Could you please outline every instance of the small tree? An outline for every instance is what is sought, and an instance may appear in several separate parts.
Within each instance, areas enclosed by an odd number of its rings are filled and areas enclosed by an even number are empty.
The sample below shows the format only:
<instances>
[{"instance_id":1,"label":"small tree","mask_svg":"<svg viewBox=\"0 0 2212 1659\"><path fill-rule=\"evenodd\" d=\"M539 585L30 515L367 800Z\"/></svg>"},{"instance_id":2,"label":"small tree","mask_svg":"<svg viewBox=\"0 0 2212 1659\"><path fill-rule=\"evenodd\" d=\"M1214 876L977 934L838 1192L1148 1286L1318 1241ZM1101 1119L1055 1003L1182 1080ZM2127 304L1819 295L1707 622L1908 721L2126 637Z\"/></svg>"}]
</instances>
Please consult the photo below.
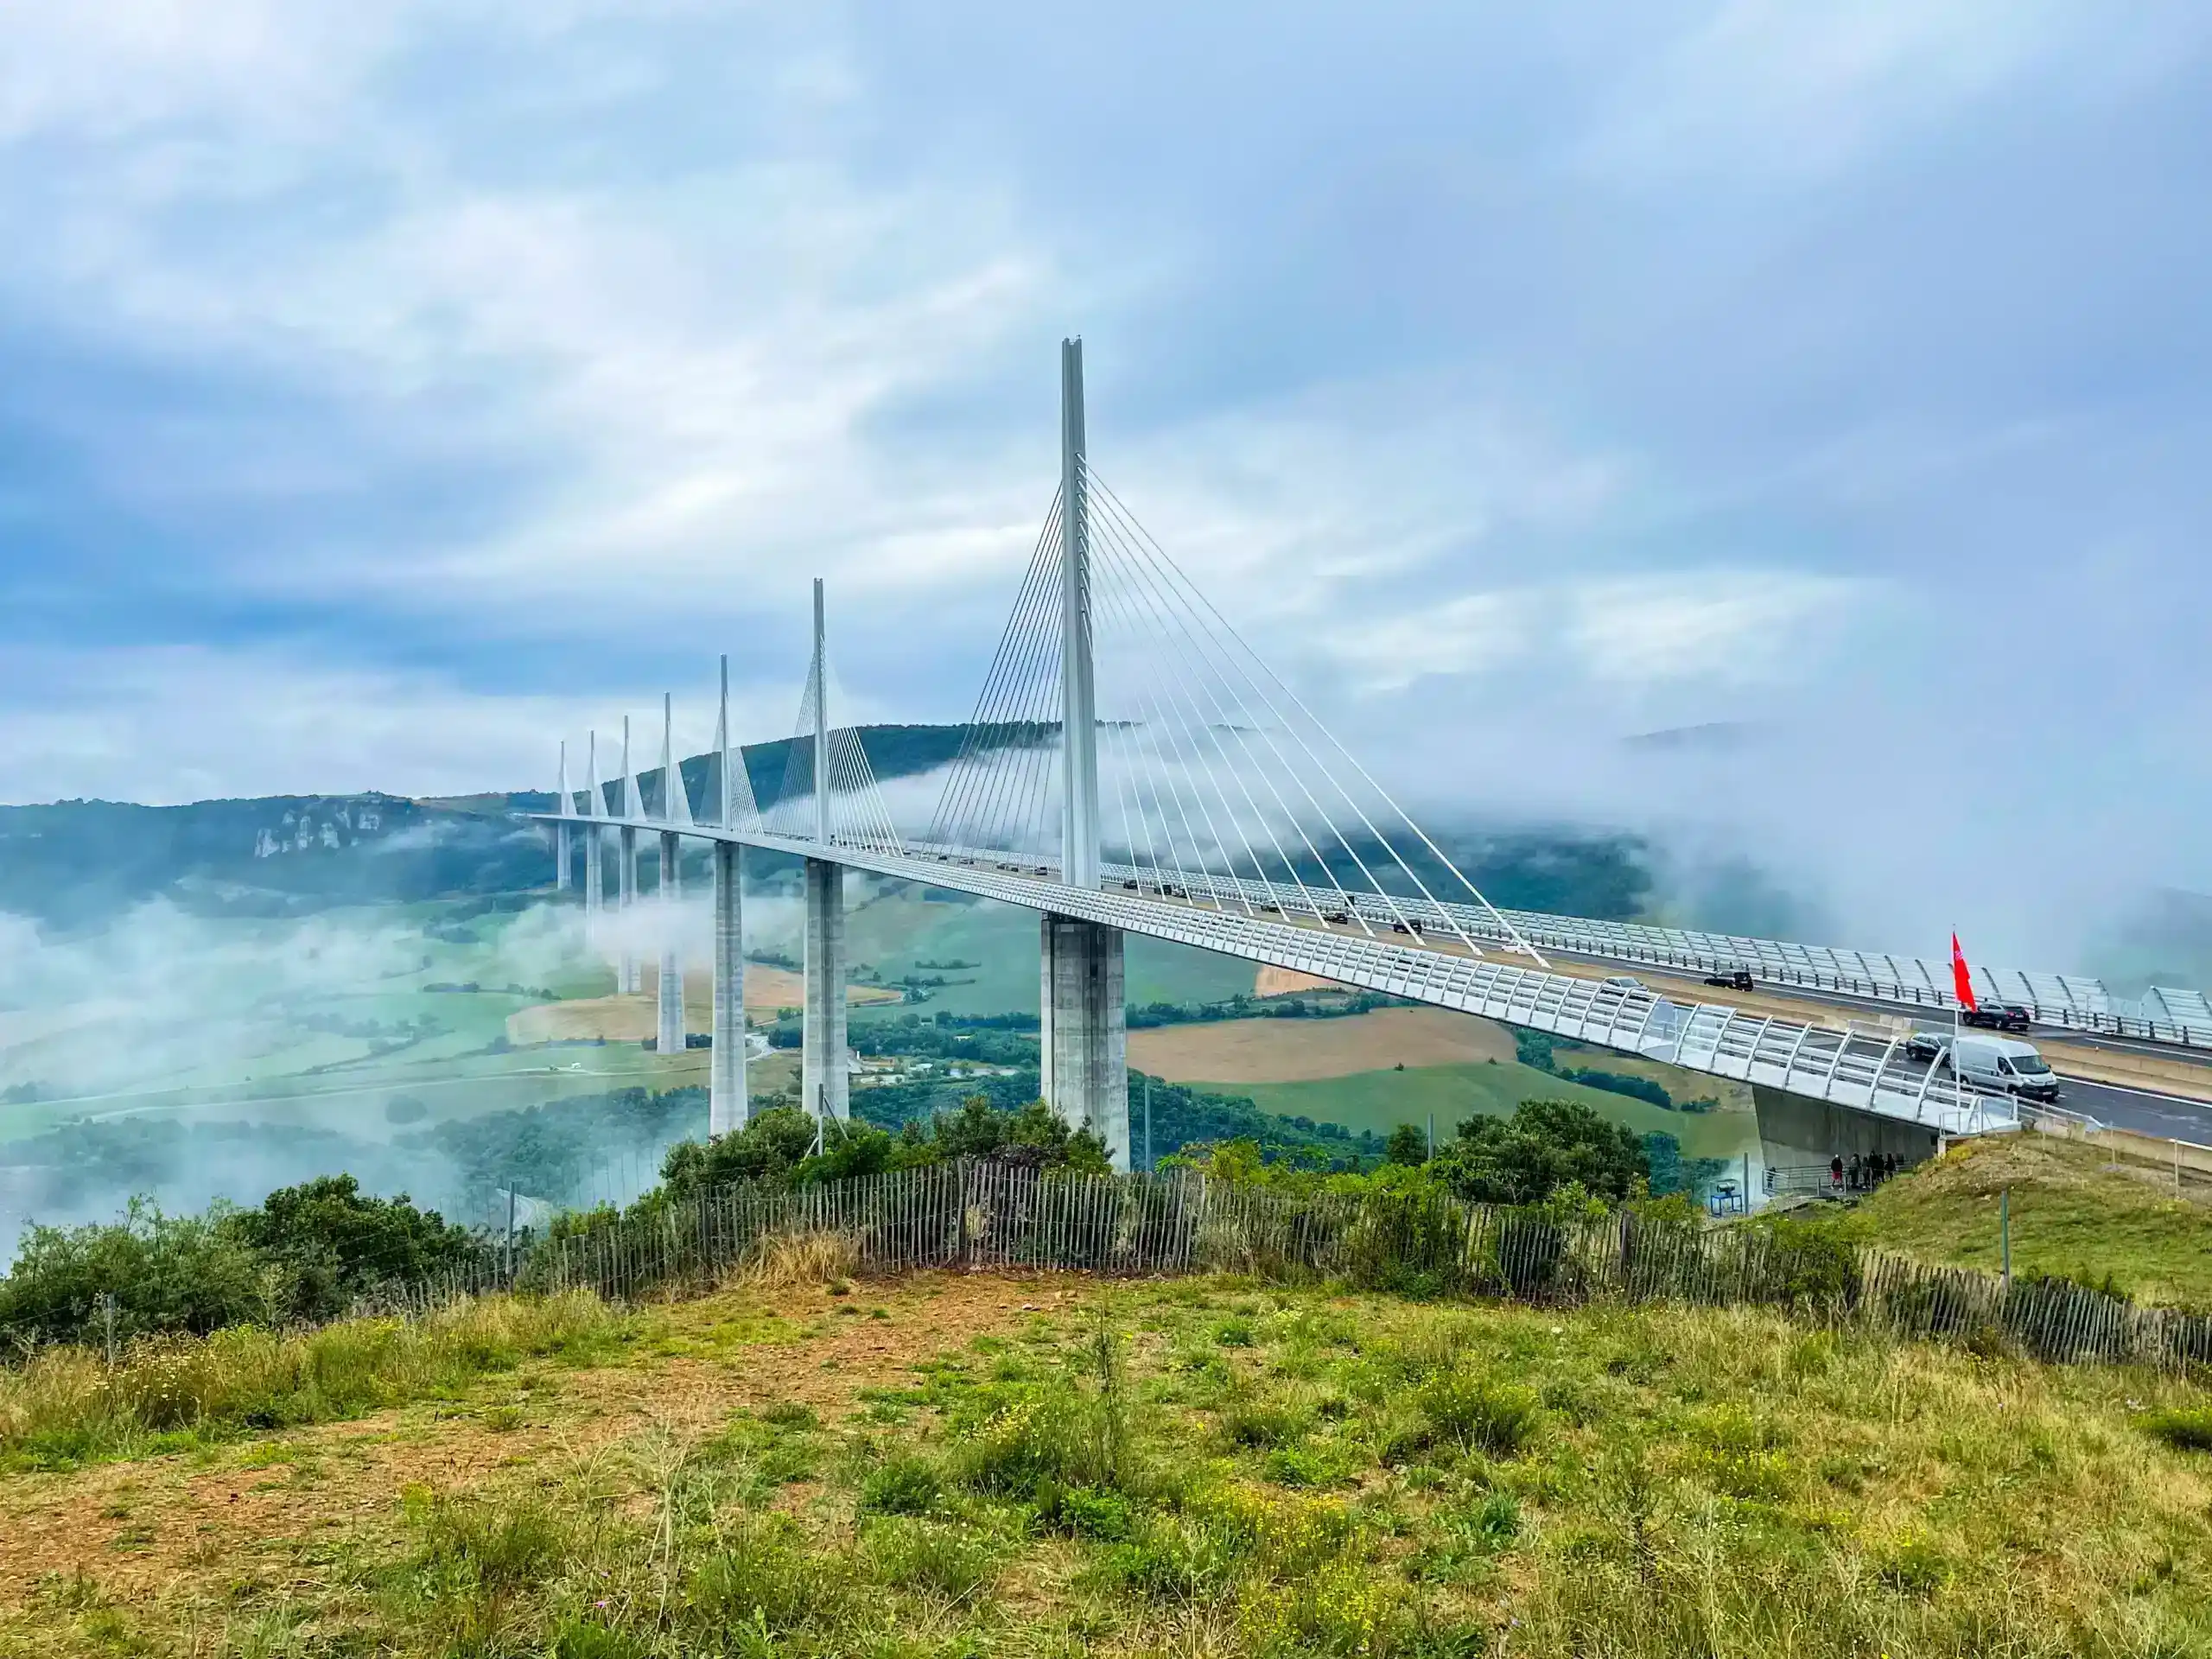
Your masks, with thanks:
<instances>
[{"instance_id":1,"label":"small tree","mask_svg":"<svg viewBox=\"0 0 2212 1659\"><path fill-rule=\"evenodd\" d=\"M414 1278L467 1261L480 1247L467 1229L446 1222L438 1212L418 1210L405 1193L389 1199L363 1195L353 1175L321 1177L270 1193L258 1209L232 1212L224 1224L278 1272L273 1292L276 1316L288 1319L327 1319L343 1313L354 1294L382 1281Z\"/></svg>"},{"instance_id":2,"label":"small tree","mask_svg":"<svg viewBox=\"0 0 2212 1659\"><path fill-rule=\"evenodd\" d=\"M1417 1166L1428 1162L1429 1154L1427 1134L1421 1127L1402 1122L1392 1131L1386 1144L1384 1156L1387 1162L1396 1165Z\"/></svg>"},{"instance_id":3,"label":"small tree","mask_svg":"<svg viewBox=\"0 0 2212 1659\"><path fill-rule=\"evenodd\" d=\"M1522 1102L1510 1119L1484 1117L1463 1121L1452 1142L1440 1149L1433 1168L1454 1193L1471 1201L1522 1205L1541 1203L1557 1191L1574 1182L1592 1197L1617 1205L1637 1194L1648 1177L1644 1150L1632 1132L1605 1120L1586 1106L1568 1101L1535 1099Z\"/></svg>"}]
</instances>

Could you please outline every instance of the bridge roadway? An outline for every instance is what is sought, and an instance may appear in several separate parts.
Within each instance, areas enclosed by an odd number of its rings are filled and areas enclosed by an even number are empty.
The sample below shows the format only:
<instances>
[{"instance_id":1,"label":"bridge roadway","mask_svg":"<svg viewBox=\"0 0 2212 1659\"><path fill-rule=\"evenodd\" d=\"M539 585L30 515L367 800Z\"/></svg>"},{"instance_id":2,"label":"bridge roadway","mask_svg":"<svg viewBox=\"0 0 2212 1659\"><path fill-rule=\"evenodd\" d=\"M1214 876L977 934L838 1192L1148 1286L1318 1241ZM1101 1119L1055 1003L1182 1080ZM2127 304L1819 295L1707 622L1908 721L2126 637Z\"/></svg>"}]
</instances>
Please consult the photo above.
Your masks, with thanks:
<instances>
[{"instance_id":1,"label":"bridge roadway","mask_svg":"<svg viewBox=\"0 0 2212 1659\"><path fill-rule=\"evenodd\" d=\"M1904 1055L1902 1036L1847 1030L1713 1001L1679 1002L1647 988L1609 985L1599 979L1522 967L1470 953L1456 941L1375 934L1312 918L1249 914L1171 896L1128 891L1120 880L1092 891L1058 881L1047 866L1007 855L883 849L755 830L693 824L675 832L694 838L751 846L999 900L1042 913L1069 917L1492 1019L1959 1136L2017 1126L2014 1103L1964 1089ZM548 823L666 833L670 823L643 817L539 815Z\"/></svg>"}]
</instances>

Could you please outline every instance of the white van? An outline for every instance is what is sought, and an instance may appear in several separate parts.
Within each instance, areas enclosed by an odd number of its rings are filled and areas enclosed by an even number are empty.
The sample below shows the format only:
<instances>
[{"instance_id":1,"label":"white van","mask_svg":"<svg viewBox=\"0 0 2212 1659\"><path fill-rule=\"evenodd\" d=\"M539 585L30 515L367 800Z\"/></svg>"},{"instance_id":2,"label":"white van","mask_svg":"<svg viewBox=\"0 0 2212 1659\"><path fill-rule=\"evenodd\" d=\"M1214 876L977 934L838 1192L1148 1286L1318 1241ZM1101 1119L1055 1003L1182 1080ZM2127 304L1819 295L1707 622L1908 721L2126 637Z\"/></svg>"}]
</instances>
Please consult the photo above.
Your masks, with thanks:
<instances>
[{"instance_id":1,"label":"white van","mask_svg":"<svg viewBox=\"0 0 2212 1659\"><path fill-rule=\"evenodd\" d=\"M1952 1063L1955 1074L1968 1085L2045 1103L2056 1102L2059 1095L2059 1079L2031 1044L2012 1038L1961 1033L1955 1041L1955 1057Z\"/></svg>"}]
</instances>

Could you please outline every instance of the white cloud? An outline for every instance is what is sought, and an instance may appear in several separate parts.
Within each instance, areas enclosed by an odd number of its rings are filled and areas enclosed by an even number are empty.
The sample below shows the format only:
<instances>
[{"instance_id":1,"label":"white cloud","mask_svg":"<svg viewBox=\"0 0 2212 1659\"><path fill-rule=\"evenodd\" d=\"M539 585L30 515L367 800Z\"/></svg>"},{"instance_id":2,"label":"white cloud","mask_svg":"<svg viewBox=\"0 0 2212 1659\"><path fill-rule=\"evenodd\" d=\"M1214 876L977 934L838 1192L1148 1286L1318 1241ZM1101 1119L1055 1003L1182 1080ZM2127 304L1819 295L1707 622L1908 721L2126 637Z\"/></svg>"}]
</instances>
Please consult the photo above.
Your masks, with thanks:
<instances>
[{"instance_id":1,"label":"white cloud","mask_svg":"<svg viewBox=\"0 0 2212 1659\"><path fill-rule=\"evenodd\" d=\"M1742 684L1806 676L1816 664L1819 649L1852 620L1879 586L1866 581L1771 569L1719 569L1585 582L1562 594L1567 616L1560 637L1592 678L1632 683L1701 677Z\"/></svg>"},{"instance_id":2,"label":"white cloud","mask_svg":"<svg viewBox=\"0 0 2212 1659\"><path fill-rule=\"evenodd\" d=\"M598 726L601 773L618 775L621 706L635 710L634 753L641 768L659 764L658 694L556 696L472 689L441 674L326 665L289 652L162 648L12 654L24 677L12 691L38 690L38 702L0 707L0 798L21 800L83 796L166 804L224 795L344 793L374 789L413 795L460 794L491 788L552 788L560 741L567 736L572 784L583 787L586 728ZM733 722L747 741L789 726L789 704L779 685L733 689ZM703 677L690 696L677 695L677 738L687 755L711 745L714 693Z\"/></svg>"},{"instance_id":3,"label":"white cloud","mask_svg":"<svg viewBox=\"0 0 2212 1659\"><path fill-rule=\"evenodd\" d=\"M2062 0L1865 0L1842 6L1793 3L1791 0L1723 0L1656 58L1631 68L1618 86L1612 108L1583 149L1583 163L1605 173L1646 178L1694 170L1782 178L1833 173L1874 147L1898 141L1919 124L1971 104L2105 29L2113 11Z\"/></svg>"},{"instance_id":4,"label":"white cloud","mask_svg":"<svg viewBox=\"0 0 2212 1659\"><path fill-rule=\"evenodd\" d=\"M1863 616L1883 589L1873 582L1745 567L1717 567L1644 576L1589 578L1461 595L1335 628L1325 636L1325 650L1350 670L1355 689L1369 694L1401 691L1427 677L1527 670L1632 688L1691 679L1740 686L1805 677L1839 635Z\"/></svg>"}]
</instances>

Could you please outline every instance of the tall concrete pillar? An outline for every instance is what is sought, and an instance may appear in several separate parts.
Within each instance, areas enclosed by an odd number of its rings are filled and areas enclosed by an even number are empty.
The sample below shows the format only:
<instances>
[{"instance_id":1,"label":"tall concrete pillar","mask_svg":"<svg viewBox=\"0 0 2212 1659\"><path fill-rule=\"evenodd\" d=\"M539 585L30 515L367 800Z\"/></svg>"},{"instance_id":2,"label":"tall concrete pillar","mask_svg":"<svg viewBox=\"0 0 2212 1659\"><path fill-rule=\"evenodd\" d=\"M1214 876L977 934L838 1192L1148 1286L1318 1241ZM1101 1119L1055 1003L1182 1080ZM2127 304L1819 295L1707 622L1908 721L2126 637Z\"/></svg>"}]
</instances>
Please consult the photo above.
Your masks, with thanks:
<instances>
[{"instance_id":1,"label":"tall concrete pillar","mask_svg":"<svg viewBox=\"0 0 2212 1659\"><path fill-rule=\"evenodd\" d=\"M713 963L713 1026L710 1057L709 1135L717 1136L743 1128L749 1117L747 1071L746 1027L743 1012L744 969L741 901L742 848L734 842L714 843Z\"/></svg>"},{"instance_id":2,"label":"tall concrete pillar","mask_svg":"<svg viewBox=\"0 0 2212 1659\"><path fill-rule=\"evenodd\" d=\"M638 850L636 830L626 826L618 830L618 925L620 935L620 989L623 995L636 995L641 990L641 971L632 934L638 895Z\"/></svg>"},{"instance_id":3,"label":"tall concrete pillar","mask_svg":"<svg viewBox=\"0 0 2212 1659\"><path fill-rule=\"evenodd\" d=\"M743 849L738 842L714 842L713 947L713 1020L709 1099L709 1136L717 1136L743 1128L749 1117L741 898ZM743 766L741 750L731 741L728 709L728 658L721 658L720 701L715 737L719 793L715 818L724 829L734 828L740 817L737 768Z\"/></svg>"},{"instance_id":4,"label":"tall concrete pillar","mask_svg":"<svg viewBox=\"0 0 2212 1659\"><path fill-rule=\"evenodd\" d=\"M1120 929L1050 913L1040 918L1040 1082L1043 1098L1071 1127L1090 1129L1103 1139L1116 1171L1129 1170L1123 936Z\"/></svg>"},{"instance_id":5,"label":"tall concrete pillar","mask_svg":"<svg viewBox=\"0 0 2212 1659\"><path fill-rule=\"evenodd\" d=\"M674 832L664 831L659 836L661 865L658 899L660 945L658 988L658 1048L662 1054L680 1053L684 1048L685 1030L681 961L677 941L681 891L679 838Z\"/></svg>"},{"instance_id":6,"label":"tall concrete pillar","mask_svg":"<svg viewBox=\"0 0 2212 1659\"><path fill-rule=\"evenodd\" d=\"M803 1105L810 1114L842 1120L849 1118L846 1045L847 1027L846 983L841 865L811 857L804 861L804 995L803 1034Z\"/></svg>"}]
</instances>

